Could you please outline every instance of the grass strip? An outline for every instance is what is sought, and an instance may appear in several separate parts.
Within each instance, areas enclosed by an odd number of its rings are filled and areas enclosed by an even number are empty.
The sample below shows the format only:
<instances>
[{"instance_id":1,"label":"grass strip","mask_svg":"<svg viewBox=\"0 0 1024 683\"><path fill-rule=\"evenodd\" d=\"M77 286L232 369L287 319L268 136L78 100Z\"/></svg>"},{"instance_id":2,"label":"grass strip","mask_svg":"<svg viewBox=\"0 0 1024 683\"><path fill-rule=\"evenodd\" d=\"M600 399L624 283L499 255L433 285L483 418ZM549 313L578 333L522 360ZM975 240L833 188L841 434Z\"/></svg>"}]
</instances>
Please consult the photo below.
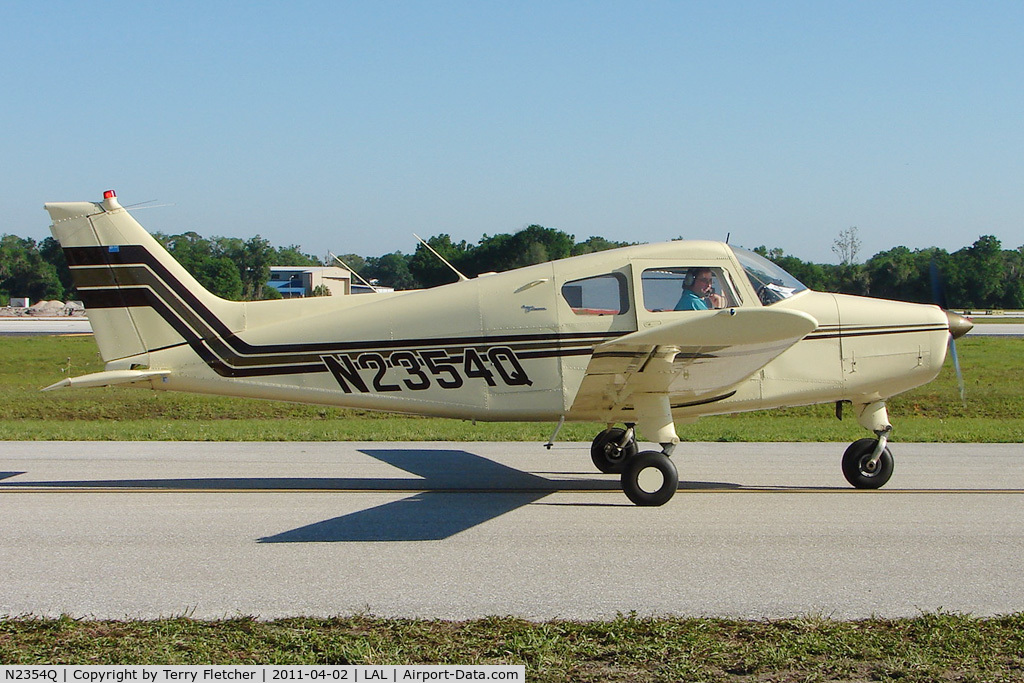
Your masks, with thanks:
<instances>
[{"instance_id":1,"label":"grass strip","mask_svg":"<svg viewBox=\"0 0 1024 683\"><path fill-rule=\"evenodd\" d=\"M98 389L68 389L42 393L39 389L63 378L103 370L93 337L0 337L0 440L68 440L389 441L442 440L465 441L546 441L554 423L474 423L458 420L410 417L330 407L113 387ZM966 337L958 342L968 401L962 404L955 374L949 361L935 381L887 401L896 441L951 442L1024 442L1024 393L1020 389L1020 378L1024 376L1024 338ZM678 428L681 439L692 441L851 441L866 435L850 414L842 423L835 419L833 405L816 405L705 418ZM567 424L558 438L567 441L590 441L603 424Z\"/></svg>"},{"instance_id":2,"label":"grass strip","mask_svg":"<svg viewBox=\"0 0 1024 683\"><path fill-rule=\"evenodd\" d=\"M818 617L767 621L673 618L643 618L626 614L612 620L588 622L558 621L539 623L506 617L460 622L379 618L366 616L325 619L296 618L262 621L249 617L212 621L177 618L153 621L104 621L26 618L0 620L0 664L525 664L531 681L1017 681L1024 680L1024 614L985 618L936 612L912 618L841 621Z\"/></svg>"}]
</instances>

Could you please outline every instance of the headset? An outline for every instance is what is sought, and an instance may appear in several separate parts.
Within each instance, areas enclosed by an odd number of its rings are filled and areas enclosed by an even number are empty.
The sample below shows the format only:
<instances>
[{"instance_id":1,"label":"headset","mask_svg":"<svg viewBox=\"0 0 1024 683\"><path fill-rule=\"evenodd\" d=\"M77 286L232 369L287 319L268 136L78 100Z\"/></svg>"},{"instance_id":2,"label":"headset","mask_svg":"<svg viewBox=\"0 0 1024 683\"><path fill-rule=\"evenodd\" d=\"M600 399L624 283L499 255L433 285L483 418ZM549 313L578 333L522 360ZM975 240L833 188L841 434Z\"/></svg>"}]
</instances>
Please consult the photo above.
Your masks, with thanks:
<instances>
[{"instance_id":1,"label":"headset","mask_svg":"<svg viewBox=\"0 0 1024 683\"><path fill-rule=\"evenodd\" d=\"M703 266L698 267L693 267L688 269L684 277L683 284L683 288L691 288L695 283L698 273L705 270L710 271L713 276L713 272L709 267Z\"/></svg>"}]
</instances>

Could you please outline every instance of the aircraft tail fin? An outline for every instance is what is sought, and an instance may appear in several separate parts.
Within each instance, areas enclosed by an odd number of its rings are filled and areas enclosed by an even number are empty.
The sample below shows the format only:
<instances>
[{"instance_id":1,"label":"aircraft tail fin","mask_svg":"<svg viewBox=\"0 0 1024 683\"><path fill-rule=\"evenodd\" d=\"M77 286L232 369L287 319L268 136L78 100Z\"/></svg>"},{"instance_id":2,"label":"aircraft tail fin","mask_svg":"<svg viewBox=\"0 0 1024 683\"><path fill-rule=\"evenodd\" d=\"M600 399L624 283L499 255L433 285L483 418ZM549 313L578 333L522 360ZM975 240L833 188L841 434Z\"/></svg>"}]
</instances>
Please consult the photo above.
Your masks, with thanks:
<instances>
[{"instance_id":1,"label":"aircraft tail fin","mask_svg":"<svg viewBox=\"0 0 1024 683\"><path fill-rule=\"evenodd\" d=\"M51 231L62 246L77 289L84 303L101 355L109 370L128 370L149 367L149 352L187 344L197 348L204 338L237 331L245 321L242 304L221 299L204 288L119 204L113 191L107 191L102 202L46 203L52 222ZM224 329L210 329L215 325Z\"/></svg>"}]
</instances>

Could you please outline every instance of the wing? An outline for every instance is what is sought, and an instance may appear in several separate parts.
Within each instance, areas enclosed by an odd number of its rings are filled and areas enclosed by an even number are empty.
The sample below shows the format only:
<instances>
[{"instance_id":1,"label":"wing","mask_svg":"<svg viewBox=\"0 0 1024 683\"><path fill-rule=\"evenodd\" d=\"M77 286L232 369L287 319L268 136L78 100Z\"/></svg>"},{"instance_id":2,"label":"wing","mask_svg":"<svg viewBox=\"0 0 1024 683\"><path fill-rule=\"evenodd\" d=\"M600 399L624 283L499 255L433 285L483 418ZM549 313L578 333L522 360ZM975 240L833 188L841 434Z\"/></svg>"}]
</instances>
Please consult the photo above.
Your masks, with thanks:
<instances>
[{"instance_id":1,"label":"wing","mask_svg":"<svg viewBox=\"0 0 1024 683\"><path fill-rule=\"evenodd\" d=\"M572 412L595 413L613 412L623 408L633 394L668 394L674 403L686 401L698 402L721 395L781 354L816 328L818 323L812 316L799 311L763 308L737 309L687 313L676 320L630 334L596 347L572 406Z\"/></svg>"}]
</instances>

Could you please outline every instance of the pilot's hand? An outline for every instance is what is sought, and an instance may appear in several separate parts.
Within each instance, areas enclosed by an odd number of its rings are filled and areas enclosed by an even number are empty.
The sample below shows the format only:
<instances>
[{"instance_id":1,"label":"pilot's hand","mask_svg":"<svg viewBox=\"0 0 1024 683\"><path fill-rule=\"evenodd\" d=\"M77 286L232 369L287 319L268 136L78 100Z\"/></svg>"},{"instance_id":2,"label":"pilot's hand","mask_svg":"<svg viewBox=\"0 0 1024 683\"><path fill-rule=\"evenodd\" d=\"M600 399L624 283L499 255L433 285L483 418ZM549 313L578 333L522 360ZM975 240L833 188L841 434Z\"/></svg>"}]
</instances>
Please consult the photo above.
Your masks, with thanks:
<instances>
[{"instance_id":1,"label":"pilot's hand","mask_svg":"<svg viewBox=\"0 0 1024 683\"><path fill-rule=\"evenodd\" d=\"M726 302L725 297L719 294L711 293L708 297L710 307L717 309L722 308L726 306Z\"/></svg>"}]
</instances>

